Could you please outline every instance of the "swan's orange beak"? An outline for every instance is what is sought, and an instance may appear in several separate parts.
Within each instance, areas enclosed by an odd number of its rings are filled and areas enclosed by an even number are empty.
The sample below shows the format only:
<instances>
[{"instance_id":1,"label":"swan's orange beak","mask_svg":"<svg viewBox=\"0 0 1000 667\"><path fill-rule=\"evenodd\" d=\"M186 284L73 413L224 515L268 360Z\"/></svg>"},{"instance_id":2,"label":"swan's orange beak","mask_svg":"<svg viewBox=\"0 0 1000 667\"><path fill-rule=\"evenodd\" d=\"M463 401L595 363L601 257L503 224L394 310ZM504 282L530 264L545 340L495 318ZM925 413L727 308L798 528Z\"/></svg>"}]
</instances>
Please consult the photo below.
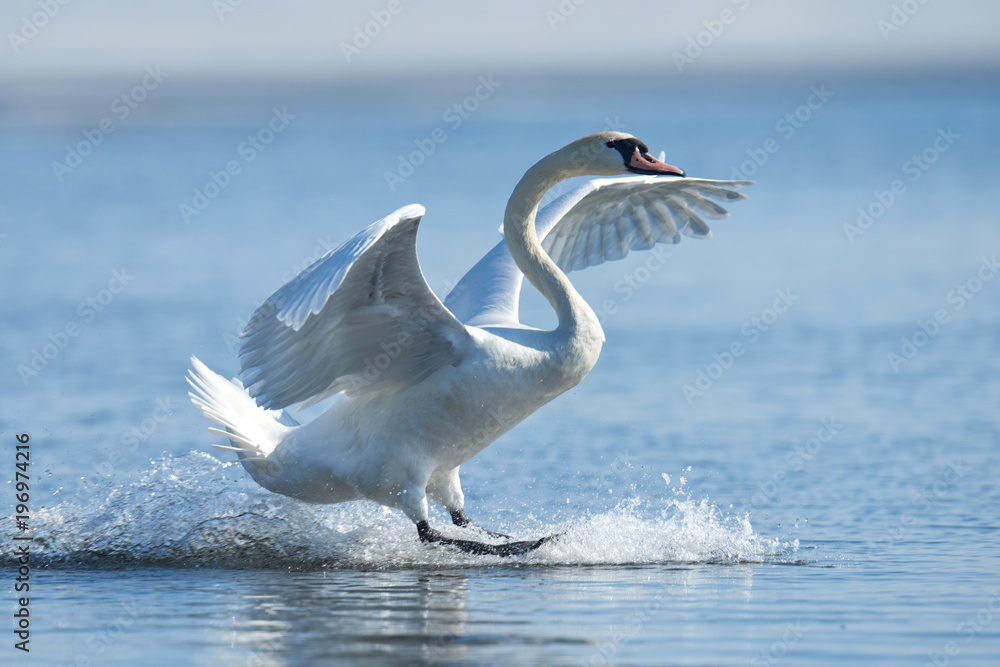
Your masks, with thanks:
<instances>
[{"instance_id":1,"label":"swan's orange beak","mask_svg":"<svg viewBox=\"0 0 1000 667\"><path fill-rule=\"evenodd\" d=\"M629 171L636 173L653 175L657 174L670 175L685 177L686 175L682 169L660 161L648 153L642 153L638 147L636 147L627 167Z\"/></svg>"}]
</instances>

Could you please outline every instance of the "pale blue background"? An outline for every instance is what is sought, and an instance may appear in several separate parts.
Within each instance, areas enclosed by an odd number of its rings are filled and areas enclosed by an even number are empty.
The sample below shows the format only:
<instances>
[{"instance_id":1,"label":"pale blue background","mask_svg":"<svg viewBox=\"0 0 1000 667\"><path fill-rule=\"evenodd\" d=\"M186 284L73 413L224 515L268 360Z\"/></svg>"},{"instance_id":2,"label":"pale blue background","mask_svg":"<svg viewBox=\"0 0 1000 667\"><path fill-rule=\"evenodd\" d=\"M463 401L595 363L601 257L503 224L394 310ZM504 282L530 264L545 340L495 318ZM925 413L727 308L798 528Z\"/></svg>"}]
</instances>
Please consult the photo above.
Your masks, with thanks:
<instances>
[{"instance_id":1,"label":"pale blue background","mask_svg":"<svg viewBox=\"0 0 1000 667\"><path fill-rule=\"evenodd\" d=\"M3 664L498 664L804 664L993 665L1000 654L1000 579L997 575L1000 279L987 280L960 310L951 294L1000 252L994 194L1000 138L995 5L987 3L929 3L886 41L877 27L894 3L753 3L681 73L671 55L734 3L585 3L553 32L545 16L559 4L411 4L350 64L337 46L386 4L245 3L219 21L210 3L70 3L19 54L0 44L0 424L4 477L12 477L14 433L31 432L35 547L32 653L25 662L4 639ZM255 306L305 264L373 220L411 201L428 207L417 248L430 285L442 294L494 243L509 189L535 159L581 135L606 128L629 130L692 175L722 179L765 145L779 147L751 176L758 181L708 241L683 240L661 268L645 254L572 276L587 300L606 311L607 345L592 375L462 468L470 514L485 525L526 536L565 530L564 538L524 560L488 561L424 548L403 516L365 504L314 508L267 493L213 451L207 421L187 403L183 378L191 353L226 375L238 371L231 344ZM178 208L232 159L242 171L187 225ZM394 191L384 175L440 127L448 138ZM107 117L116 127L60 182L51 167ZM909 363L894 370L887 358L942 309L949 319ZM736 341L747 350L700 396L687 400L684 390ZM268 124L276 107L296 116L251 163L238 147ZM906 189L853 244L845 230L898 179ZM157 66L169 74L122 120L112 106ZM69 323L80 329L36 377L18 372ZM754 317L769 320L778 289L796 295L792 305L754 339ZM39 5L14 1L2 9L4 35ZM553 321L540 297L525 292L525 320L541 325ZM926 150L935 163L914 182L905 163ZM487 98L467 103L483 76L500 84ZM457 128L445 115L456 104L478 105ZM4 609L13 609L13 570L4 567ZM833 93L820 107L804 112L814 86ZM2 522L0 550L7 565L14 527ZM959 138L935 156L934 141L949 130ZM119 293L102 293L123 269L129 282ZM781 123L796 112L807 118L790 136ZM89 298L108 300L90 322Z\"/></svg>"}]
</instances>

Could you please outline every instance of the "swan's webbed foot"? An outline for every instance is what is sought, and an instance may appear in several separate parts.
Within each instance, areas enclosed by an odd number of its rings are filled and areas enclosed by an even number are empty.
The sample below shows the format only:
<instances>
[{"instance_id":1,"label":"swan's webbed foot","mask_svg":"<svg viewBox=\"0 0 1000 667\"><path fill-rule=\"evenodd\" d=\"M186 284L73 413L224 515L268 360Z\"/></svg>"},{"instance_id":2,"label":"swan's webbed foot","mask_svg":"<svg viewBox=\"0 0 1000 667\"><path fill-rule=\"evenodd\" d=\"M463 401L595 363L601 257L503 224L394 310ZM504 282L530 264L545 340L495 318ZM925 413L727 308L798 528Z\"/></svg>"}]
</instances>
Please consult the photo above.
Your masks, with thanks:
<instances>
[{"instance_id":1,"label":"swan's webbed foot","mask_svg":"<svg viewBox=\"0 0 1000 667\"><path fill-rule=\"evenodd\" d=\"M416 524L421 541L430 543L434 543L457 547L461 550L474 555L495 555L504 557L524 554L536 549L553 538L549 536L537 540L512 542L494 545L468 540L453 539L444 537L440 532L430 527L428 522L424 520Z\"/></svg>"},{"instance_id":2,"label":"swan's webbed foot","mask_svg":"<svg viewBox=\"0 0 1000 667\"><path fill-rule=\"evenodd\" d=\"M464 528L474 524L464 511L464 508L450 512L454 526L455 525ZM509 535L493 531L480 527L481 531L482 530L492 537L511 539L514 539Z\"/></svg>"}]
</instances>

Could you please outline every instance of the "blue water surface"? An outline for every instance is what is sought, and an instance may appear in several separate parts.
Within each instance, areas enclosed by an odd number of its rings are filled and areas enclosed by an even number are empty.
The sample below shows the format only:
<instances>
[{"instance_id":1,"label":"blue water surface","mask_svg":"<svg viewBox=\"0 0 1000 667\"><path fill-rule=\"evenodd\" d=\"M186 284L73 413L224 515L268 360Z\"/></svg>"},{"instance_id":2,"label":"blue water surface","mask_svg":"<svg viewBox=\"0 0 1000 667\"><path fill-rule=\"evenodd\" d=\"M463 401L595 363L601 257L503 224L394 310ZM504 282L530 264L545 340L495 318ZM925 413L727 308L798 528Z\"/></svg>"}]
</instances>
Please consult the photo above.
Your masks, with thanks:
<instances>
[{"instance_id":1,"label":"blue water surface","mask_svg":"<svg viewBox=\"0 0 1000 667\"><path fill-rule=\"evenodd\" d=\"M476 88L476 75L433 82L200 84L178 82L122 121L103 103L116 97L110 82L27 114L15 90L0 108L0 295L0 424L4 477L13 480L15 434L31 437L31 654L13 649L11 614L1 627L3 664L58 665L204 664L995 665L1000 661L1000 288L995 187L1000 87L992 77L720 79L702 82L496 75L499 87L457 123L449 112ZM528 419L462 468L468 511L481 525L528 537L560 531L562 538L521 559L489 559L424 547L403 515L367 503L314 507L263 491L212 444L209 423L188 403L184 378L192 353L226 376L237 374L236 338L255 306L304 266L367 224L412 201L427 207L417 246L428 283L442 296L496 240L508 192L534 160L580 136L606 128L632 132L694 177L757 180L708 239L667 247L665 263L643 253L571 276L602 318L608 339L600 361L587 380ZM13 519L0 530L6 610L16 611ZM116 126L69 171L53 166L108 117ZM540 327L555 323L546 303L528 287L523 294L522 319ZM3 514L14 515L14 486L5 484Z\"/></svg>"}]
</instances>

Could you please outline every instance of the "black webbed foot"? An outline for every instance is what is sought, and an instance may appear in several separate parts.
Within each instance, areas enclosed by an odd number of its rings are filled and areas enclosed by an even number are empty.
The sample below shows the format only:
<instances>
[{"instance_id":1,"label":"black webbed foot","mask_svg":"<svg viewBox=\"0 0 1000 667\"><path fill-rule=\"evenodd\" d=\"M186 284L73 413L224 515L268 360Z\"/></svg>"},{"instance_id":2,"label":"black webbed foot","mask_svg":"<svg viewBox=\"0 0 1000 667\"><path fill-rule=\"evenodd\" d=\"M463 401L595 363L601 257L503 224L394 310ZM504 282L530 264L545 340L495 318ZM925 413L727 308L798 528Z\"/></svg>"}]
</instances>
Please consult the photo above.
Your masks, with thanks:
<instances>
[{"instance_id":1,"label":"black webbed foot","mask_svg":"<svg viewBox=\"0 0 1000 667\"><path fill-rule=\"evenodd\" d=\"M460 527L467 527L474 524L464 511L464 509L459 509L450 513L453 521L453 524ZM509 539L514 539L509 535L493 531L480 527L478 527L492 537L504 538Z\"/></svg>"},{"instance_id":2,"label":"black webbed foot","mask_svg":"<svg viewBox=\"0 0 1000 667\"><path fill-rule=\"evenodd\" d=\"M461 540L444 537L440 532L430 527L427 521L421 521L416 524L421 541L456 547L465 552L475 555L495 555L504 557L518 555L532 551L553 538L550 536L544 537L537 540L511 542L493 545L469 540Z\"/></svg>"}]
</instances>

